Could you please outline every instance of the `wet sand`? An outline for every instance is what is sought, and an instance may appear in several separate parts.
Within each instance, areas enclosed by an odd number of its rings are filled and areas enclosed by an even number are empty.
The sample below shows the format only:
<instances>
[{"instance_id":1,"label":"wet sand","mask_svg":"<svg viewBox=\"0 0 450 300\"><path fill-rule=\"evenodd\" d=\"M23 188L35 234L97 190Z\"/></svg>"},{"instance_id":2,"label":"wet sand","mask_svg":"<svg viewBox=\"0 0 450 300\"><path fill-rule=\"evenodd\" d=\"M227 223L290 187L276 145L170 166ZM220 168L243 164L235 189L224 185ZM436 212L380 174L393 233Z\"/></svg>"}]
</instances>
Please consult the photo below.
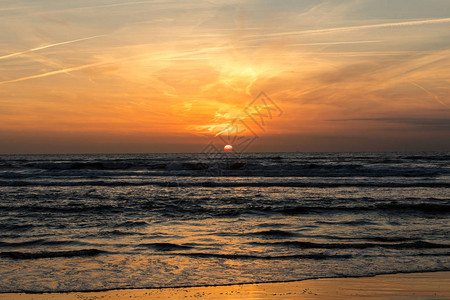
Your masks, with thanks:
<instances>
[{"instance_id":1,"label":"wet sand","mask_svg":"<svg viewBox=\"0 0 450 300\"><path fill-rule=\"evenodd\" d=\"M37 300L46 299L155 299L289 299L450 299L450 272L432 272L430 273L419 273L380 275L373 277L322 279L280 283L248 284L239 285L181 288L147 289L116 290L100 292L83 292L34 294L19 293L15 294L0 294L0 299L33 299Z\"/></svg>"}]
</instances>

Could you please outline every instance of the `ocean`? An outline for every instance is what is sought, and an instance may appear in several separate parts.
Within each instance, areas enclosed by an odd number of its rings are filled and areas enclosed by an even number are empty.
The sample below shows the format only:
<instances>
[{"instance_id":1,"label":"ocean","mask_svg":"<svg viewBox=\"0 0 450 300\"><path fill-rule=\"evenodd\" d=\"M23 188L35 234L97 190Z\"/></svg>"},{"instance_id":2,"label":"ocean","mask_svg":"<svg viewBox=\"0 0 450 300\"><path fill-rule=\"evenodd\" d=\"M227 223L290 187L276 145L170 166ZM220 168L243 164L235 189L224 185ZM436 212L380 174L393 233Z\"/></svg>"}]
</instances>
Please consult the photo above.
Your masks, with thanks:
<instances>
[{"instance_id":1,"label":"ocean","mask_svg":"<svg viewBox=\"0 0 450 300\"><path fill-rule=\"evenodd\" d=\"M433 153L245 153L239 156L208 158L203 154L0 155L0 292L94 291L112 289L173 287L301 280L311 278L363 276L404 272L450 271L450 152Z\"/></svg>"}]
</instances>

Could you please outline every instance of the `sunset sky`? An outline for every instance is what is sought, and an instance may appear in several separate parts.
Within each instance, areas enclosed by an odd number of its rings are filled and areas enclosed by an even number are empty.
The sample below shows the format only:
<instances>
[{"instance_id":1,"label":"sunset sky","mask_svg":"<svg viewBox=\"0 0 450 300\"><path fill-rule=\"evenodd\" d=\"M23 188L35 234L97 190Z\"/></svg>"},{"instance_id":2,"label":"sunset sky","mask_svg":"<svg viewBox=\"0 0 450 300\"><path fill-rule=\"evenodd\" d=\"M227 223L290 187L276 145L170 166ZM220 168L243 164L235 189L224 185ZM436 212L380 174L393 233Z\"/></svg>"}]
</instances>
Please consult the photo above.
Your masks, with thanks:
<instances>
[{"instance_id":1,"label":"sunset sky","mask_svg":"<svg viewBox=\"0 0 450 300\"><path fill-rule=\"evenodd\" d=\"M50 1L0 0L0 153L198 152L233 119L242 118L260 137L247 151L383 151L450 150L450 0L410 0L268 1L200 0L108 1L104 0ZM254 125L243 110L263 90L282 111L282 115L268 119L263 129Z\"/></svg>"}]
</instances>

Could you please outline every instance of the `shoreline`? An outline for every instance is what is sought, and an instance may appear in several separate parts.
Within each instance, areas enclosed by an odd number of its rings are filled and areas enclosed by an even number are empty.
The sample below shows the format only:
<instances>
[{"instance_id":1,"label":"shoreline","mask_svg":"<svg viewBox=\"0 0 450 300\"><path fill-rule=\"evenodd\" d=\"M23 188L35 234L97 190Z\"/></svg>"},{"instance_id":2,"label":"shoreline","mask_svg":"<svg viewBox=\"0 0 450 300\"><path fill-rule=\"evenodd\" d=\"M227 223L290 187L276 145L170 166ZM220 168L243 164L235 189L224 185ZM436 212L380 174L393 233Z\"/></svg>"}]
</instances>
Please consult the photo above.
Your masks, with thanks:
<instances>
[{"instance_id":1,"label":"shoreline","mask_svg":"<svg viewBox=\"0 0 450 300\"><path fill-rule=\"evenodd\" d=\"M139 290L152 290L175 289L203 288L216 287L221 287L236 286L249 285L272 284L290 283L315 280L344 279L373 278L373 277L389 275L416 274L443 273L450 272L450 270L434 270L430 271L413 271L385 273L381 273L373 275L353 276L331 277L314 277L296 280L276 281L249 282L245 282L224 284L215 284L193 285L170 286L164 287L137 287L139 288L132 287L110 288L104 289L69 291L47 291L37 292L31 291L9 292L0 292L0 296L3 294L37 294L35 295L44 294L57 294L80 293L90 293L105 292L116 291Z\"/></svg>"},{"instance_id":2,"label":"shoreline","mask_svg":"<svg viewBox=\"0 0 450 300\"><path fill-rule=\"evenodd\" d=\"M294 281L259 283L248 283L224 285L215 285L187 287L139 288L119 289L99 291L59 292L52 292L32 293L28 292L12 293L0 293L0 299L20 300L25 299L41 300L46 299L125 299L183 299L188 298L219 299L365 299L369 297L376 299L450 299L450 271L432 271L430 272L398 273L377 275L368 277L344 277L309 279Z\"/></svg>"}]
</instances>

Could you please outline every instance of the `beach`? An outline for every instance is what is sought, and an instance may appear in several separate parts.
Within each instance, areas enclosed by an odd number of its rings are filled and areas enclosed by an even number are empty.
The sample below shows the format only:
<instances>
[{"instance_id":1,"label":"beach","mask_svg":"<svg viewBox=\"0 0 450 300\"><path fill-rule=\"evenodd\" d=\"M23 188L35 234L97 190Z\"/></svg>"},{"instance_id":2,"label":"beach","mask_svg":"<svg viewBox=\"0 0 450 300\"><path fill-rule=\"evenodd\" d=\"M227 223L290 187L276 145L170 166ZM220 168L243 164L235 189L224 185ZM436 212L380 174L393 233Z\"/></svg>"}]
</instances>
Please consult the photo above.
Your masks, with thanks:
<instances>
[{"instance_id":1,"label":"beach","mask_svg":"<svg viewBox=\"0 0 450 300\"><path fill-rule=\"evenodd\" d=\"M0 294L0 299L22 300L29 299L37 300L50 299L63 299L68 300L93 299L331 299L450 299L450 272L429 272L427 273L417 273L380 275L372 277L317 279L291 282L233 285L227 286L192 287L188 288L138 289L91 292L56 293L33 294L19 293Z\"/></svg>"}]
</instances>

